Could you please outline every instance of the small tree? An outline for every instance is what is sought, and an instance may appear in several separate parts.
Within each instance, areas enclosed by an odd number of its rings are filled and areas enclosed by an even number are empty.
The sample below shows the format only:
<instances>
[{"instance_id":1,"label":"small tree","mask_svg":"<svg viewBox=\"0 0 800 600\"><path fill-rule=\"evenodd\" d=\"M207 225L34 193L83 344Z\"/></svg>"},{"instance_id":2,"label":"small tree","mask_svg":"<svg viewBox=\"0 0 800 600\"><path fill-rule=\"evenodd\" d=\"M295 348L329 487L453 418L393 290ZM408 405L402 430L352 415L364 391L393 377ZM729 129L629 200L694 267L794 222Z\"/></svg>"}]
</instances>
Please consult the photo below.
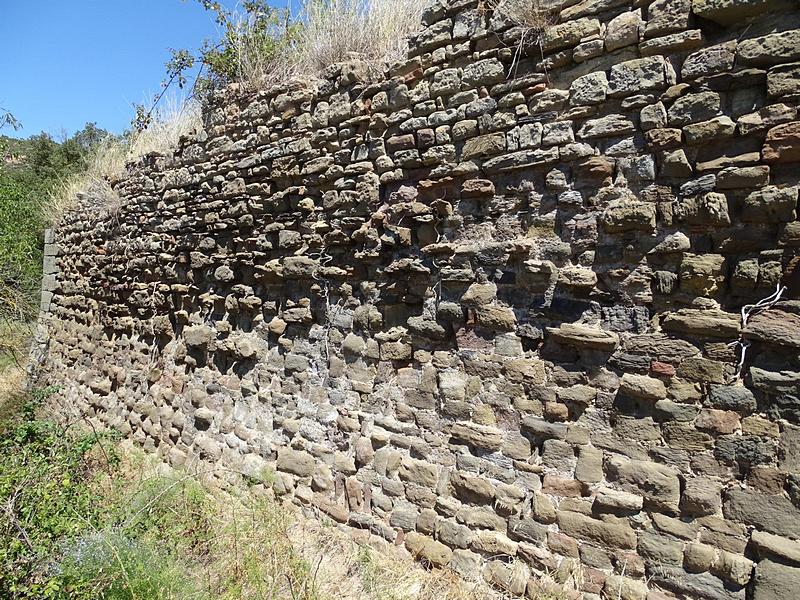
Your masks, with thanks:
<instances>
[{"instance_id":1,"label":"small tree","mask_svg":"<svg viewBox=\"0 0 800 600\"><path fill-rule=\"evenodd\" d=\"M135 104L136 115L133 121L134 130L141 131L151 124L155 109L170 88L185 89L189 83L190 73L197 67L197 73L191 84L189 98L202 97L212 90L221 88L232 82L247 80L251 81L265 78L285 49L293 44L296 39L300 24L292 20L290 10L272 7L267 0L245 0L239 4L239 10L227 10L216 0L196 0L208 11L212 12L223 33L222 39L216 42L204 40L197 51L185 49L170 49L171 56L165 65L166 75L161 85L161 91L155 95L149 106Z\"/></svg>"}]
</instances>

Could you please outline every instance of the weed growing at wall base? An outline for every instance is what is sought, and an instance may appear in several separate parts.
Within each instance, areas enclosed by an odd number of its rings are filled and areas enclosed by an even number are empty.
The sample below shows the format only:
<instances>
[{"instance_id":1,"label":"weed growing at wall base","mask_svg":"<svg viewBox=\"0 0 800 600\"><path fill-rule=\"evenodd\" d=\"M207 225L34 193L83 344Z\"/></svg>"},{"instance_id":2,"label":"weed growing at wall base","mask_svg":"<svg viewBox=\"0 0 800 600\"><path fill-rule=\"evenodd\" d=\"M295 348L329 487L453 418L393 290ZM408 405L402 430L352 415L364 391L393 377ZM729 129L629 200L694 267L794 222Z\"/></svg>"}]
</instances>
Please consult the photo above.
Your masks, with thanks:
<instances>
[{"instance_id":1,"label":"weed growing at wall base","mask_svg":"<svg viewBox=\"0 0 800 600\"><path fill-rule=\"evenodd\" d=\"M88 467L89 452L98 440L87 436L65 437L62 429L53 423L37 419L34 414L39 403L47 394L41 393L37 397L23 400L18 415L3 424L0 436L0 504L3 514L0 524L0 598L56 598L61 594L61 582L49 574L56 547L62 540L79 534L84 527L83 522L90 521L98 498L83 482Z\"/></svg>"}]
</instances>

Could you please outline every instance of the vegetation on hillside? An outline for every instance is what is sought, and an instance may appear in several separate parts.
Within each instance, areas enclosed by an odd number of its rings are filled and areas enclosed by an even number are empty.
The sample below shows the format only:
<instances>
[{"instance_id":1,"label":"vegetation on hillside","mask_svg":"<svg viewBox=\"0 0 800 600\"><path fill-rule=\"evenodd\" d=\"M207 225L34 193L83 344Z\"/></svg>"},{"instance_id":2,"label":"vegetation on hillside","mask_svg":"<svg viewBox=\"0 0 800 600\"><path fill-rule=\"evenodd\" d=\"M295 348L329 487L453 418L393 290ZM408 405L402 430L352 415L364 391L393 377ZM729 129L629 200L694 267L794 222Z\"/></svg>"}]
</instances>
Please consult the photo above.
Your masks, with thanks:
<instances>
[{"instance_id":1,"label":"vegetation on hillside","mask_svg":"<svg viewBox=\"0 0 800 600\"><path fill-rule=\"evenodd\" d=\"M108 133L89 122L83 129L59 142L46 133L41 133L22 140L0 135L0 368L6 364L23 362L31 322L36 316L42 275L43 237L49 214L53 205L51 200L59 186L79 173L85 172L97 147L110 137ZM19 124L12 116L2 123Z\"/></svg>"},{"instance_id":2,"label":"vegetation on hillside","mask_svg":"<svg viewBox=\"0 0 800 600\"><path fill-rule=\"evenodd\" d=\"M26 342L29 336L29 324L36 316L42 272L43 235L53 203L51 199L64 182L86 171L98 146L110 138L109 134L92 123L88 123L82 130L60 142L44 132L22 140L0 135L0 367L10 363L21 363L24 359ZM12 115L5 120L0 116L0 122L19 125Z\"/></svg>"}]
</instances>

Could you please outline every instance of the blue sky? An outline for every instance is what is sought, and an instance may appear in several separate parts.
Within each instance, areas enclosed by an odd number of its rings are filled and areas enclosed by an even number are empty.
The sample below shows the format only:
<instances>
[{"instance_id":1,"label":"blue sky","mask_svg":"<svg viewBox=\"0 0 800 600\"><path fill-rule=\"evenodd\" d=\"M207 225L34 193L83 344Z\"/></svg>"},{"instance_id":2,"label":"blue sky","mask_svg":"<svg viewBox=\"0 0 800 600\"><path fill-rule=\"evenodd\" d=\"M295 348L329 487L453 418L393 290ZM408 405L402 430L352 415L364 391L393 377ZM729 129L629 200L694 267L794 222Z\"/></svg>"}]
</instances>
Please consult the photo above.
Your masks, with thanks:
<instances>
[{"instance_id":1,"label":"blue sky","mask_svg":"<svg viewBox=\"0 0 800 600\"><path fill-rule=\"evenodd\" d=\"M0 106L10 111L22 122L24 129L17 132L4 128L2 134L27 137L43 130L59 138L64 130L69 136L88 122L96 122L99 127L118 133L129 126L133 114L132 103L144 101L159 90L170 48L198 48L203 38L216 37L217 27L212 14L205 11L197 0L0 0ZM273 0L273 6L285 6L288 0ZM229 7L236 7L236 0L226 0L222 3Z\"/></svg>"}]
</instances>

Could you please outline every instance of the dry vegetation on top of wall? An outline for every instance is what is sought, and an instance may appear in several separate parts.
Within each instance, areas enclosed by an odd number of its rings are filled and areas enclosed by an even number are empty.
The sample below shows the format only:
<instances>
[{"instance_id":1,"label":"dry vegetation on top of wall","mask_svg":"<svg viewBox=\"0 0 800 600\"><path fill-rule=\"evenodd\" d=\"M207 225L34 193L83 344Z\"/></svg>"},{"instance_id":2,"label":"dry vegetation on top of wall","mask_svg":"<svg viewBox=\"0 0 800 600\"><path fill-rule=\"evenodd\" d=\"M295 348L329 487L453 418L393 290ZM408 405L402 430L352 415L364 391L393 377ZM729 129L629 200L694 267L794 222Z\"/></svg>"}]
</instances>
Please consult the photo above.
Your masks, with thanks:
<instances>
[{"instance_id":1,"label":"dry vegetation on top of wall","mask_svg":"<svg viewBox=\"0 0 800 600\"><path fill-rule=\"evenodd\" d=\"M302 6L299 19L291 25L280 24L273 20L264 20L253 14L238 12L225 15L228 30L225 42L229 48L237 83L245 90L256 90L293 81L310 84L321 79L325 70L332 65L355 59L365 61L373 75L381 74L387 64L401 59L406 54L408 37L421 28L421 16L429 0L307 0Z\"/></svg>"},{"instance_id":2,"label":"dry vegetation on top of wall","mask_svg":"<svg viewBox=\"0 0 800 600\"><path fill-rule=\"evenodd\" d=\"M238 13L228 16L232 28L226 40L230 47L238 84L244 90L256 90L293 81L311 84L320 79L327 68L334 64L356 59L363 61L372 74L382 73L386 64L399 60L406 54L408 37L421 27L421 15L429 0L308 0L303 4L301 21L302 25L292 30L291 42L264 46L264 36L288 35L277 28L266 32L257 28L269 26L250 15ZM113 138L98 147L91 158L87 171L63 181L51 198L46 211L50 222L55 223L73 207L79 204L98 216L118 209L119 199L112 187L113 182L123 176L127 163L151 153L165 153L177 147L180 137L200 127L201 119L200 103L192 100L187 102L174 101L153 111L145 128L129 135L123 143Z\"/></svg>"},{"instance_id":3,"label":"dry vegetation on top of wall","mask_svg":"<svg viewBox=\"0 0 800 600\"><path fill-rule=\"evenodd\" d=\"M487 0L485 6L500 14L517 25L536 32L542 32L557 22L559 10L561 3L550 0Z\"/></svg>"},{"instance_id":4,"label":"dry vegetation on top of wall","mask_svg":"<svg viewBox=\"0 0 800 600\"><path fill-rule=\"evenodd\" d=\"M421 16L425 7L429 4L429 0L333 0L329 3L308 2L305 7L305 26L301 28L297 46L290 60L296 64L299 72L310 78L316 77L330 65L355 58L367 61L377 67L403 58L407 50L407 38L421 27Z\"/></svg>"},{"instance_id":5,"label":"dry vegetation on top of wall","mask_svg":"<svg viewBox=\"0 0 800 600\"><path fill-rule=\"evenodd\" d=\"M124 138L108 137L95 148L89 158L87 169L83 172L64 179L55 189L44 208L48 222L55 225L64 214L78 205L91 214L101 215L118 210L120 200L113 188L113 183L124 176L127 164L151 153L165 154L177 147L181 137L199 129L201 125L201 113L199 104L194 101L182 101L171 99L153 113L151 121L147 128L130 134Z\"/></svg>"}]
</instances>

